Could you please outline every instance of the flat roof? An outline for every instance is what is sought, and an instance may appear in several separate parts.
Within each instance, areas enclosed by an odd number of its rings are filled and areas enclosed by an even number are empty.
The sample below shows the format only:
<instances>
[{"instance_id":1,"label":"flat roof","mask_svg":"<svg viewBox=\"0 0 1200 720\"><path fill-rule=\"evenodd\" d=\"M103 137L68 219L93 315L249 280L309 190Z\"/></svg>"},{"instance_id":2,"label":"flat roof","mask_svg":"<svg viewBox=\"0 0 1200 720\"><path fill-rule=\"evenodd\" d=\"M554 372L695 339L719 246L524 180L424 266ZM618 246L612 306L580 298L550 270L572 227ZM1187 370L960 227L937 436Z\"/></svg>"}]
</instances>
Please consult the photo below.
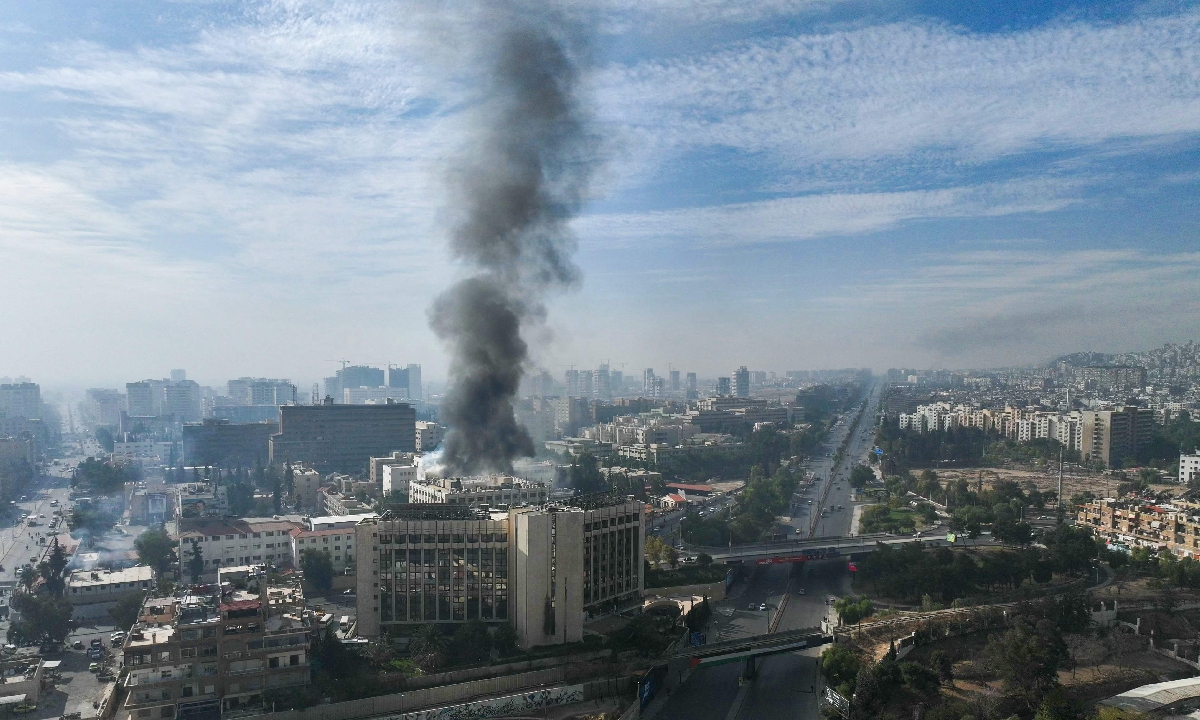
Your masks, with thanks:
<instances>
[{"instance_id":1,"label":"flat roof","mask_svg":"<svg viewBox=\"0 0 1200 720\"><path fill-rule=\"evenodd\" d=\"M1148 712L1190 699L1200 698L1200 676L1178 680L1144 685L1101 701L1103 705L1144 712Z\"/></svg>"},{"instance_id":2,"label":"flat roof","mask_svg":"<svg viewBox=\"0 0 1200 720\"><path fill-rule=\"evenodd\" d=\"M18 704L26 700L27 694L18 694L16 695L0 696L0 705L5 705Z\"/></svg>"},{"instance_id":3,"label":"flat roof","mask_svg":"<svg viewBox=\"0 0 1200 720\"><path fill-rule=\"evenodd\" d=\"M153 578L153 570L148 566L134 566L134 567L118 570L75 570L69 576L67 586L72 587L80 587L119 583L148 581Z\"/></svg>"},{"instance_id":4,"label":"flat roof","mask_svg":"<svg viewBox=\"0 0 1200 720\"><path fill-rule=\"evenodd\" d=\"M672 483L667 483L666 487L688 491L703 492L713 492L714 488L710 485L696 484Z\"/></svg>"}]
</instances>

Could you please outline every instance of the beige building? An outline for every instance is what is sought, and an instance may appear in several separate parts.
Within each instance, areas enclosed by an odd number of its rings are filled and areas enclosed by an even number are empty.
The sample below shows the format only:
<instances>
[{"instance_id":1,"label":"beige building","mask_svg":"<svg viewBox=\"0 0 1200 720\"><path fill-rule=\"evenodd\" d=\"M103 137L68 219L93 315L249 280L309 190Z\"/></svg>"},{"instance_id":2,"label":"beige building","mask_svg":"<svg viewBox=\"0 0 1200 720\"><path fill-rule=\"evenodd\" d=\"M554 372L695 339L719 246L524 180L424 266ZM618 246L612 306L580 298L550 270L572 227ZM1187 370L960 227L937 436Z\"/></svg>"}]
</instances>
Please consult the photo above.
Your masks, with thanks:
<instances>
[{"instance_id":1,"label":"beige building","mask_svg":"<svg viewBox=\"0 0 1200 720\"><path fill-rule=\"evenodd\" d=\"M417 625L429 622L450 623L479 619L489 622L513 622L522 647L578 641L582 636L582 624L586 614L639 603L643 592L644 505L638 501L592 496L502 512L455 504L410 504L358 524L357 623L359 636L377 637L386 627L398 632L414 632Z\"/></svg>"},{"instance_id":2,"label":"beige building","mask_svg":"<svg viewBox=\"0 0 1200 720\"><path fill-rule=\"evenodd\" d=\"M65 593L66 598L74 607L73 617L77 619L87 619L107 617L109 609L118 601L131 594L148 592L153 585L153 570L147 566L136 566L120 570L77 570L72 572L67 579Z\"/></svg>"},{"instance_id":3,"label":"beige building","mask_svg":"<svg viewBox=\"0 0 1200 720\"><path fill-rule=\"evenodd\" d=\"M461 478L427 478L422 482L412 482L409 486L409 503L433 503L467 505L508 505L539 504L548 500L548 488L544 484L521 480L507 475L485 476Z\"/></svg>"},{"instance_id":4,"label":"beige building","mask_svg":"<svg viewBox=\"0 0 1200 720\"><path fill-rule=\"evenodd\" d=\"M1191 503L1155 504L1139 500L1096 499L1080 508L1076 524L1090 528L1098 538L1127 547L1146 547L1157 550L1167 549L1179 556L1200 560L1200 505Z\"/></svg>"},{"instance_id":5,"label":"beige building","mask_svg":"<svg viewBox=\"0 0 1200 720\"><path fill-rule=\"evenodd\" d=\"M119 720L217 720L232 713L269 712L270 706L264 704L264 694L270 690L303 685L310 681L308 646L315 619L311 611L306 611L300 585L268 585L262 568L247 567L222 570L219 584L193 588L173 597L148 597L122 648L126 697L114 716Z\"/></svg>"},{"instance_id":6,"label":"beige building","mask_svg":"<svg viewBox=\"0 0 1200 720\"><path fill-rule=\"evenodd\" d=\"M197 540L205 565L204 580L215 580L220 569L224 567L267 564L286 565L292 558L290 531L303 526L300 522L286 519L260 518L217 520L195 525L179 534L178 557L186 575L189 561L192 556L192 539Z\"/></svg>"},{"instance_id":7,"label":"beige building","mask_svg":"<svg viewBox=\"0 0 1200 720\"><path fill-rule=\"evenodd\" d=\"M355 532L352 527L340 528L319 528L313 529L296 529L291 531L291 560L294 567L301 568L301 554L307 550L317 550L329 555L335 572L339 573L354 567L355 545Z\"/></svg>"},{"instance_id":8,"label":"beige building","mask_svg":"<svg viewBox=\"0 0 1200 720\"><path fill-rule=\"evenodd\" d=\"M1081 454L1085 460L1098 461L1110 468L1136 458L1137 450L1149 442L1155 419L1152 409L1133 406L1123 406L1111 410L1081 411Z\"/></svg>"}]
</instances>

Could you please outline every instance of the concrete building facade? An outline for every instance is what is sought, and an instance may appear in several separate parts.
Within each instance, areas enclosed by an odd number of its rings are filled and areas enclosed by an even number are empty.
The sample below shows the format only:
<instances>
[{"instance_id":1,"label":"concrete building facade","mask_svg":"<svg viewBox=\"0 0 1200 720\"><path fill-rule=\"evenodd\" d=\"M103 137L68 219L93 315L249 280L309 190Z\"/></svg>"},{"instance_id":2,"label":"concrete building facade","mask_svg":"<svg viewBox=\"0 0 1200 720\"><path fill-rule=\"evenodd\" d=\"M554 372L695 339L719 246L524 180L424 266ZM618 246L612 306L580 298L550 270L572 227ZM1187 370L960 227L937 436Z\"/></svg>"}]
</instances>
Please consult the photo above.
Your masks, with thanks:
<instances>
[{"instance_id":1,"label":"concrete building facade","mask_svg":"<svg viewBox=\"0 0 1200 720\"><path fill-rule=\"evenodd\" d=\"M386 456L396 451L415 452L415 410L405 403L389 403L374 405L336 405L328 402L321 405L306 406L294 405L282 407L279 432L271 437L269 460L273 463L288 461L303 463L320 472L364 472L371 457Z\"/></svg>"}]
</instances>

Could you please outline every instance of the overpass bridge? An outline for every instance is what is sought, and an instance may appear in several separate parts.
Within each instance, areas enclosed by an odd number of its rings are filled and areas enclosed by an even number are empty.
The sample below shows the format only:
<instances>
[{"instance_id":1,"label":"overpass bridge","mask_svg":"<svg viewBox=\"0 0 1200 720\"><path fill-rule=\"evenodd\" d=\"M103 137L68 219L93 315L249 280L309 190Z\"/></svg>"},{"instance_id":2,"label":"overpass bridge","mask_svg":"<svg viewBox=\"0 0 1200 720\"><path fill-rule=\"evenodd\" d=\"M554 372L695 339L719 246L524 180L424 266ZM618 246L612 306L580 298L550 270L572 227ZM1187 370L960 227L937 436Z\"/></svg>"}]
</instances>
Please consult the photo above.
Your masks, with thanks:
<instances>
[{"instance_id":1,"label":"overpass bridge","mask_svg":"<svg viewBox=\"0 0 1200 720\"><path fill-rule=\"evenodd\" d=\"M949 542L944 534L924 537L899 536L880 533L855 536L822 537L780 542L722 547L688 546L688 551L696 553L703 552L711 556L716 563L743 563L752 562L758 564L791 563L839 557L851 557L875 551L880 544L895 547L921 542L926 547L963 547L963 542ZM987 546L996 544L989 538L980 537L970 542L970 546Z\"/></svg>"},{"instance_id":2,"label":"overpass bridge","mask_svg":"<svg viewBox=\"0 0 1200 720\"><path fill-rule=\"evenodd\" d=\"M832 642L832 637L822 633L819 628L807 628L762 635L751 636L678 650L670 659L686 659L691 668L741 662L745 663L745 678L754 678L757 658L815 647Z\"/></svg>"}]
</instances>

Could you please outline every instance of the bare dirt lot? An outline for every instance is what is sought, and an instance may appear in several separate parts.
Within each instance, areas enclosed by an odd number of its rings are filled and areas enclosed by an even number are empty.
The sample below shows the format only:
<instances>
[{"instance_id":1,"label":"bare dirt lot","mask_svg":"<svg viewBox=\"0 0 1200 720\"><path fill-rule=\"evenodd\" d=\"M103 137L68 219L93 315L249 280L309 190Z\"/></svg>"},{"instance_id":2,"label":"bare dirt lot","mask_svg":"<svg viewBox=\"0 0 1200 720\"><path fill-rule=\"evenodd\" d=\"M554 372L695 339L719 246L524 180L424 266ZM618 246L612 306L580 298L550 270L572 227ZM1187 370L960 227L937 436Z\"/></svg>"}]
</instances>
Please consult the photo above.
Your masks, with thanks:
<instances>
[{"instance_id":1,"label":"bare dirt lot","mask_svg":"<svg viewBox=\"0 0 1200 720\"><path fill-rule=\"evenodd\" d=\"M981 479L984 486L989 487L998 481L1013 481L1025 488L1027 482L1033 482L1041 492L1057 491L1057 469L1038 470L1001 468L965 468L963 469L945 469L938 471L938 479L944 484L948 481L966 480L973 488ZM1098 497L1111 497L1116 491L1119 480L1109 475L1068 473L1064 473L1064 493L1067 497L1087 491Z\"/></svg>"}]
</instances>

